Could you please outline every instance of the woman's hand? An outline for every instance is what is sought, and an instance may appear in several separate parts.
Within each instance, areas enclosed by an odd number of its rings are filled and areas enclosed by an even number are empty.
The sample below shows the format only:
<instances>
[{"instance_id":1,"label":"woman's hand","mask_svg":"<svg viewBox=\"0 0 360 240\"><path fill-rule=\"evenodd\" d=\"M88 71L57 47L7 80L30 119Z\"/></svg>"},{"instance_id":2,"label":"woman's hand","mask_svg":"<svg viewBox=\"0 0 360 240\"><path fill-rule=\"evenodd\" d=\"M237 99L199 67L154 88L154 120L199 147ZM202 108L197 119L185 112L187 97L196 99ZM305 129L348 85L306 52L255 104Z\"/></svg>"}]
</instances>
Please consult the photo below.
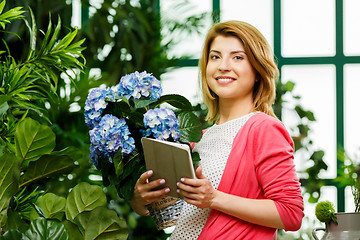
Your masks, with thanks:
<instances>
[{"instance_id":1,"label":"woman's hand","mask_svg":"<svg viewBox=\"0 0 360 240\"><path fill-rule=\"evenodd\" d=\"M149 170L141 175L137 181L134 189L133 196L131 201L131 205L134 211L140 215L148 215L149 213L145 206L149 204L164 197L170 190L169 188L166 188L158 190L152 190L166 183L164 179L159 179L149 182L149 177L153 176L153 171Z\"/></svg>"},{"instance_id":2,"label":"woman's hand","mask_svg":"<svg viewBox=\"0 0 360 240\"><path fill-rule=\"evenodd\" d=\"M285 229L277 209L273 200L269 199L255 199L245 198L225 193L214 189L207 178L202 173L201 166L196 171L197 179L184 178L178 184L178 192L184 196L184 200L188 203L196 206L200 208L210 208L249 222L264 226Z\"/></svg>"},{"instance_id":3,"label":"woman's hand","mask_svg":"<svg viewBox=\"0 0 360 240\"><path fill-rule=\"evenodd\" d=\"M188 203L196 206L200 208L211 208L212 203L217 194L217 192L212 186L210 182L202 173L202 167L198 167L196 171L196 175L198 179L181 178L181 182L177 182L178 188L178 192L184 196L184 200Z\"/></svg>"}]
</instances>

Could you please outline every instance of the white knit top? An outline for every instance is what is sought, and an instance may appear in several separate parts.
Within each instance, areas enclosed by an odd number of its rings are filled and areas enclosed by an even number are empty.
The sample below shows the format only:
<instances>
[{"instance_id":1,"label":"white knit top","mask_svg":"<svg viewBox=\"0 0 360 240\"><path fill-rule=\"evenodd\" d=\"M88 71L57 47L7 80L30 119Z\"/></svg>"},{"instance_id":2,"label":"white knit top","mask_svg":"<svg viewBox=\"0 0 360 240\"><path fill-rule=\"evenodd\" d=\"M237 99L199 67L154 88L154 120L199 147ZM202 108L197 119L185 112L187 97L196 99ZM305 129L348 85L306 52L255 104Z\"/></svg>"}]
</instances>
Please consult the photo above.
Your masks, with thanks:
<instances>
[{"instance_id":1,"label":"white knit top","mask_svg":"<svg viewBox=\"0 0 360 240\"><path fill-rule=\"evenodd\" d=\"M239 118L234 119L223 124L219 125L216 124L209 128L204 134L200 142L195 145L194 151L199 153L201 161L200 164L203 168L202 171L203 175L207 177L211 183L215 190L218 188L232 146L233 140L240 129L250 117L257 113L254 112ZM202 209L190 204L184 203L182 210L175 229L170 238L172 240L197 239L201 232L207 220L211 209L208 208Z\"/></svg>"}]
</instances>

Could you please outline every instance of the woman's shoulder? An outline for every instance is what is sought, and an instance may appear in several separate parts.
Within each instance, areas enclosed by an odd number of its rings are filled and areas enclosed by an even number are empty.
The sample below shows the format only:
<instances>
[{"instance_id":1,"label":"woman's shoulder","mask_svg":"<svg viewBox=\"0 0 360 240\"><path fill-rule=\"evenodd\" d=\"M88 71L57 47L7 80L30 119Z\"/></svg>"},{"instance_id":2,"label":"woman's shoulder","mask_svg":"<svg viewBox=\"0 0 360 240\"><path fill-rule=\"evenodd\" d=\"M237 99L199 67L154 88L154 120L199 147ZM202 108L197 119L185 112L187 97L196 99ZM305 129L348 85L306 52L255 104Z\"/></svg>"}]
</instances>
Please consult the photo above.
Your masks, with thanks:
<instances>
[{"instance_id":1,"label":"woman's shoulder","mask_svg":"<svg viewBox=\"0 0 360 240\"><path fill-rule=\"evenodd\" d=\"M280 136L280 135L286 138L286 139L290 139L290 135L289 132L283 123L278 119L272 116L268 115L264 113L259 113L255 115L249 120L251 120L248 125L248 130L246 131L249 136L256 136L257 140L259 138L265 138L269 136Z\"/></svg>"},{"instance_id":2,"label":"woman's shoulder","mask_svg":"<svg viewBox=\"0 0 360 240\"><path fill-rule=\"evenodd\" d=\"M284 125L280 120L275 117L268 115L262 112L260 112L256 114L249 119L251 124L256 126L257 127L263 126L261 127L279 126L284 127Z\"/></svg>"}]
</instances>

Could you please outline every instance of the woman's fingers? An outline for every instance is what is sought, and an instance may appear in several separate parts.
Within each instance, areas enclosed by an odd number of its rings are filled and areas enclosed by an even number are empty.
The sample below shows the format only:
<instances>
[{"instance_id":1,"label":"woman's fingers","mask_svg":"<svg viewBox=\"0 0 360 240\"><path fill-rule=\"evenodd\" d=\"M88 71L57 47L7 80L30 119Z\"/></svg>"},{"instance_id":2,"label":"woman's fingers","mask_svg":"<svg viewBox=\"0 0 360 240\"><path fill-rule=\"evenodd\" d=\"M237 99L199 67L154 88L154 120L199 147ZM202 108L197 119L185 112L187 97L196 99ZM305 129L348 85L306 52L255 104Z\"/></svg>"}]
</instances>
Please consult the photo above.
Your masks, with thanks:
<instances>
[{"instance_id":1,"label":"woman's fingers","mask_svg":"<svg viewBox=\"0 0 360 240\"><path fill-rule=\"evenodd\" d=\"M144 173L139 177L138 182L144 184L148 182L149 176L150 178L153 174L153 172L154 171L150 170Z\"/></svg>"},{"instance_id":2,"label":"woman's fingers","mask_svg":"<svg viewBox=\"0 0 360 240\"><path fill-rule=\"evenodd\" d=\"M164 179L159 179L151 181L149 181L149 179L153 174L153 172L154 171L150 170L141 175L138 180L136 185L139 187L140 187L141 191L148 191L155 188L160 186L166 183Z\"/></svg>"},{"instance_id":3,"label":"woman's fingers","mask_svg":"<svg viewBox=\"0 0 360 240\"><path fill-rule=\"evenodd\" d=\"M153 176L153 171L151 170L142 174L139 178L135 187L134 191L134 195L137 196L143 200L145 204L148 204L165 196L166 193L170 192L170 188L165 188L154 190L159 187L160 187L165 184L165 180L163 179L159 179L151 181L149 181L149 177Z\"/></svg>"},{"instance_id":4,"label":"woman's fingers","mask_svg":"<svg viewBox=\"0 0 360 240\"><path fill-rule=\"evenodd\" d=\"M181 179L181 181L177 183L178 189L177 188L178 193L179 193L184 196L184 200L188 203L196 206L202 208L206 208L211 206L211 203L214 197L216 192L207 178L202 176L201 169L199 169L198 174L198 179L189 179L187 178Z\"/></svg>"}]
</instances>

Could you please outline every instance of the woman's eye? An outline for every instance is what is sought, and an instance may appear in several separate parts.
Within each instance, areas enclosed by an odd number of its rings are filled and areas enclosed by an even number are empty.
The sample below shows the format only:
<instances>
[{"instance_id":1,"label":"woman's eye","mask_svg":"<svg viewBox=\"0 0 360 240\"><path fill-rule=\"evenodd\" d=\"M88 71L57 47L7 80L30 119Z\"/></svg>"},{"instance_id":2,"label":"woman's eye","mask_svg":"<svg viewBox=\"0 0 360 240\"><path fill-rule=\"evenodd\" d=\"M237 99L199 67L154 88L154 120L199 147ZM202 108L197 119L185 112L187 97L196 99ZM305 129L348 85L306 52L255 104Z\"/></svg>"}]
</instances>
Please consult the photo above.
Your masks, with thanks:
<instances>
[{"instance_id":1,"label":"woman's eye","mask_svg":"<svg viewBox=\"0 0 360 240\"><path fill-rule=\"evenodd\" d=\"M212 55L211 54L210 59L214 60L219 58L220 57L216 55Z\"/></svg>"},{"instance_id":2,"label":"woman's eye","mask_svg":"<svg viewBox=\"0 0 360 240\"><path fill-rule=\"evenodd\" d=\"M245 59L241 56L235 56L234 58L238 60Z\"/></svg>"}]
</instances>

